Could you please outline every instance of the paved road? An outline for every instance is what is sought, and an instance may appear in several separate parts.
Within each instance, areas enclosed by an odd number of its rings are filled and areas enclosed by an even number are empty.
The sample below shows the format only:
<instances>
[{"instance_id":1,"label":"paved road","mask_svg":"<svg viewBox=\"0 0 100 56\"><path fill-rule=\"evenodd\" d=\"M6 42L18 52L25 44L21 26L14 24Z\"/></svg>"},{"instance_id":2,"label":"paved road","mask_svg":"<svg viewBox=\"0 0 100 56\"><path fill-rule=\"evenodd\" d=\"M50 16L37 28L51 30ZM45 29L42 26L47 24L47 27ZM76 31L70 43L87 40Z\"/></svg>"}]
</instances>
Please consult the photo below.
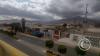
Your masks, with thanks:
<instances>
[{"instance_id":1,"label":"paved road","mask_svg":"<svg viewBox=\"0 0 100 56\"><path fill-rule=\"evenodd\" d=\"M20 39L25 41L31 44L34 44L42 47L45 48L45 44L44 46L45 42L45 41L34 37L27 35L29 36L25 35L20 35L19 39L20 37ZM67 54L64 56L77 56L76 52L74 48L67 47ZM99 56L97 54L91 53L87 53L87 55L85 56ZM52 49L55 51L57 51L57 48L58 44L55 44L55 47Z\"/></svg>"},{"instance_id":2,"label":"paved road","mask_svg":"<svg viewBox=\"0 0 100 56\"><path fill-rule=\"evenodd\" d=\"M42 40L42 39L28 35L19 34L21 35L19 35L18 33L17 37L22 40L29 42L30 44L34 44L42 47L45 47L45 41Z\"/></svg>"},{"instance_id":3,"label":"paved road","mask_svg":"<svg viewBox=\"0 0 100 56\"><path fill-rule=\"evenodd\" d=\"M45 54L46 48L44 48L40 46L35 45L23 40L19 40L21 39L17 40L19 43L23 44L28 47L37 52L45 56Z\"/></svg>"},{"instance_id":4,"label":"paved road","mask_svg":"<svg viewBox=\"0 0 100 56\"><path fill-rule=\"evenodd\" d=\"M30 48L25 45L20 43L15 40L4 34L0 33L0 37L1 35L0 40L2 40L6 42L16 48L22 51L30 56L45 56L43 55L42 55L39 53Z\"/></svg>"}]
</instances>

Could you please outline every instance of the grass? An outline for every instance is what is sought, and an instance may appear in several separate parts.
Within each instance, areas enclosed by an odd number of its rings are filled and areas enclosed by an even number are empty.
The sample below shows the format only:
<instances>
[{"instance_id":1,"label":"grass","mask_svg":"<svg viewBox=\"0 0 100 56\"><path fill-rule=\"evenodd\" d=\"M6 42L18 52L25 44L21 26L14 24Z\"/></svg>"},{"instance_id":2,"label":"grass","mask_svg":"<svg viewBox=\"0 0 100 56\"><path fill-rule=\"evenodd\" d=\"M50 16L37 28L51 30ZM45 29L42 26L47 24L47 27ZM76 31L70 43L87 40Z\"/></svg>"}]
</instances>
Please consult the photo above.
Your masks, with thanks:
<instances>
[{"instance_id":1,"label":"grass","mask_svg":"<svg viewBox=\"0 0 100 56\"><path fill-rule=\"evenodd\" d=\"M10 32L2 30L0 30L0 32L9 36L12 38L17 40L18 39L15 35L14 32Z\"/></svg>"}]
</instances>

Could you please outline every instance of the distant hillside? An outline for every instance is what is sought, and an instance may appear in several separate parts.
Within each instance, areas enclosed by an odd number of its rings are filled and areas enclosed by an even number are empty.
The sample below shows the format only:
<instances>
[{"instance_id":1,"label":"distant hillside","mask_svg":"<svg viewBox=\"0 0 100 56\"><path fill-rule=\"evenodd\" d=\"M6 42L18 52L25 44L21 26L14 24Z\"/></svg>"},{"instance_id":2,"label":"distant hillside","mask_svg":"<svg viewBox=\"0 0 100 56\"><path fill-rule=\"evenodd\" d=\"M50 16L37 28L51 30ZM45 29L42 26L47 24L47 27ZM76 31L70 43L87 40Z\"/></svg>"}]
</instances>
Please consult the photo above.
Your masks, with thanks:
<instances>
[{"instance_id":1,"label":"distant hillside","mask_svg":"<svg viewBox=\"0 0 100 56\"><path fill-rule=\"evenodd\" d=\"M74 17L66 19L64 19L56 21L48 22L52 24L56 24L67 23L83 23L83 20L86 19L81 17L77 16L79 17ZM87 19L87 23L89 24L93 24L98 23L100 22L100 19L99 21L97 20L91 19Z\"/></svg>"},{"instance_id":2,"label":"distant hillside","mask_svg":"<svg viewBox=\"0 0 100 56\"><path fill-rule=\"evenodd\" d=\"M60 20L48 21L33 21L27 20L25 21L29 23L33 23L46 24L56 24L69 23L82 23L85 18L78 16L76 17L72 17L65 19ZM0 20L0 24L5 23L20 22L22 21L15 19L11 20ZM100 20L94 19L87 19L88 24L100 24Z\"/></svg>"},{"instance_id":3,"label":"distant hillside","mask_svg":"<svg viewBox=\"0 0 100 56\"><path fill-rule=\"evenodd\" d=\"M2 24L6 23L7 24L15 22L20 22L20 20L18 20L12 19L14 20L0 20L0 24Z\"/></svg>"}]
</instances>

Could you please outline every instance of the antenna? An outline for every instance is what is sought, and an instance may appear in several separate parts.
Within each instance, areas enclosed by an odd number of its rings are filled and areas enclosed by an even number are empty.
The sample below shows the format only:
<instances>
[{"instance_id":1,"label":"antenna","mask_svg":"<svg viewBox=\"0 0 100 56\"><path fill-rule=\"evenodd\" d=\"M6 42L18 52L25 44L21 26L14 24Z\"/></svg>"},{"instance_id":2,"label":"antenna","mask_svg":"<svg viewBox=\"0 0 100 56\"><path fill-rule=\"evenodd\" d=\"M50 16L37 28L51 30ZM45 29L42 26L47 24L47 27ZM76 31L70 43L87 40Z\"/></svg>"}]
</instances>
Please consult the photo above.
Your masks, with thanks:
<instances>
[{"instance_id":1,"label":"antenna","mask_svg":"<svg viewBox=\"0 0 100 56\"><path fill-rule=\"evenodd\" d=\"M87 19L88 11L88 4L86 4L85 11L85 23L87 23Z\"/></svg>"},{"instance_id":2,"label":"antenna","mask_svg":"<svg viewBox=\"0 0 100 56\"><path fill-rule=\"evenodd\" d=\"M83 23L87 24L85 23L87 23L87 19L88 11L88 3L86 3L86 0L83 1L85 1L84 5L85 9L85 11L83 15L84 15ZM82 1L83 0L81 0L81 1Z\"/></svg>"}]
</instances>

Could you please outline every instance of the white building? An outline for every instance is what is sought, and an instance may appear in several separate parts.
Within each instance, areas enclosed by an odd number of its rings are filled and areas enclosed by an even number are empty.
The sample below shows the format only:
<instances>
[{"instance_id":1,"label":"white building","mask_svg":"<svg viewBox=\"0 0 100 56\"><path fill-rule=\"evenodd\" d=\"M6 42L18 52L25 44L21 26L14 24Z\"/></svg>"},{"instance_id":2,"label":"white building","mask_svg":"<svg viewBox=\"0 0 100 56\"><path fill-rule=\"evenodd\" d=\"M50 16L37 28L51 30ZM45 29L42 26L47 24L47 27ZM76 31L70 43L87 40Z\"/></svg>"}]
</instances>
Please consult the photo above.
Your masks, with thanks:
<instances>
[{"instance_id":1,"label":"white building","mask_svg":"<svg viewBox=\"0 0 100 56\"><path fill-rule=\"evenodd\" d=\"M99 47L100 49L100 37L89 35L76 34L70 34L70 39L78 43L80 39L80 38L84 37L88 39L91 43L92 46L95 47Z\"/></svg>"}]
</instances>

